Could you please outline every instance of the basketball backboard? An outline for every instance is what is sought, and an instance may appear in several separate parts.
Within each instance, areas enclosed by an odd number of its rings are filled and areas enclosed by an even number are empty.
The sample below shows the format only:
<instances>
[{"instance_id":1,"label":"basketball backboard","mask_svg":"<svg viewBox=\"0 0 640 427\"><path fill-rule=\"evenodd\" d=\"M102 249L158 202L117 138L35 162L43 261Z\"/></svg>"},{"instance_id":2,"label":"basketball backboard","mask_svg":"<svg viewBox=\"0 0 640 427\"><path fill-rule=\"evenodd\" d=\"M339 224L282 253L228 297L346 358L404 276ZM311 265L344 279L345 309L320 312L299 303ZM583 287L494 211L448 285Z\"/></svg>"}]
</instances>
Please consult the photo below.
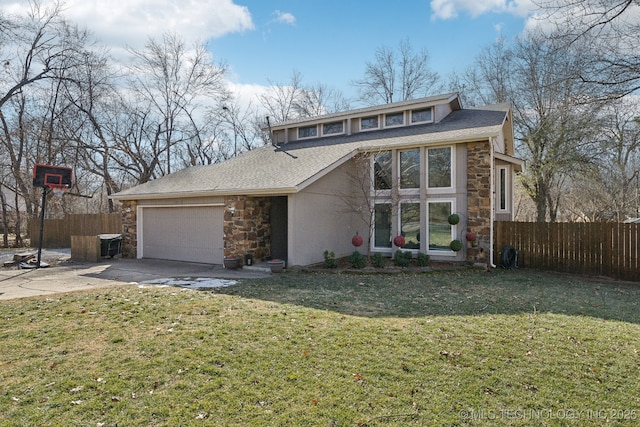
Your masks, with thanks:
<instances>
[{"instance_id":1,"label":"basketball backboard","mask_svg":"<svg viewBox=\"0 0 640 427\"><path fill-rule=\"evenodd\" d=\"M63 187L70 188L72 184L72 169L67 167L36 164L33 170L33 187L43 187L59 188Z\"/></svg>"}]
</instances>

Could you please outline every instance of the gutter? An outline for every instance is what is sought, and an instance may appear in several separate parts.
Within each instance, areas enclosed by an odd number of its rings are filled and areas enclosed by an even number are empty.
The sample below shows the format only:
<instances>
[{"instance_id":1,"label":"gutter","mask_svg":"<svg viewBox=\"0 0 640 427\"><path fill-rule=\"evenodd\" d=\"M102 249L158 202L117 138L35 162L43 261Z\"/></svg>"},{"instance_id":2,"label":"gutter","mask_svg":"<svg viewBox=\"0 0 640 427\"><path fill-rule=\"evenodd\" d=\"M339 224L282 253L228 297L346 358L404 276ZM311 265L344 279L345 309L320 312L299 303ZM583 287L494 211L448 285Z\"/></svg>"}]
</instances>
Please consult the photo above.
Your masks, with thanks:
<instances>
[{"instance_id":1,"label":"gutter","mask_svg":"<svg viewBox=\"0 0 640 427\"><path fill-rule=\"evenodd\" d=\"M489 263L491 268L496 268L496 265L494 263L494 233L495 211L495 175L494 177L495 169L495 161L494 144L496 139L497 138L493 137L489 139L490 147L490 248Z\"/></svg>"}]
</instances>

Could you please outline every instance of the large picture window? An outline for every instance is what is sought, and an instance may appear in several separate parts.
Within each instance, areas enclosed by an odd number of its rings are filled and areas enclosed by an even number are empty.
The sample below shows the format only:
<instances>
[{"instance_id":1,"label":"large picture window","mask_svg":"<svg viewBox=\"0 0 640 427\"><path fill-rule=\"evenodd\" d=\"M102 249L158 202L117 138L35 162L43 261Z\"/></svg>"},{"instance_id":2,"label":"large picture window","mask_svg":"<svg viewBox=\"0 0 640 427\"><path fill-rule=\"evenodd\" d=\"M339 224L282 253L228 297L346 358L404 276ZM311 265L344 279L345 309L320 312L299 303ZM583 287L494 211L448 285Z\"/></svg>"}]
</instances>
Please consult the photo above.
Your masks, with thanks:
<instances>
[{"instance_id":1,"label":"large picture window","mask_svg":"<svg viewBox=\"0 0 640 427\"><path fill-rule=\"evenodd\" d=\"M428 177L428 188L448 188L452 187L452 151L451 147L444 147L442 148L436 148L428 149L427 159Z\"/></svg>"},{"instance_id":2,"label":"large picture window","mask_svg":"<svg viewBox=\"0 0 640 427\"><path fill-rule=\"evenodd\" d=\"M405 239L405 245L403 249L420 249L420 203L410 202L400 203L400 233Z\"/></svg>"},{"instance_id":3,"label":"large picture window","mask_svg":"<svg viewBox=\"0 0 640 427\"><path fill-rule=\"evenodd\" d=\"M374 175L373 177L375 190L390 190L392 187L392 156L391 151L384 151L374 155Z\"/></svg>"},{"instance_id":4,"label":"large picture window","mask_svg":"<svg viewBox=\"0 0 640 427\"><path fill-rule=\"evenodd\" d=\"M420 149L413 149L413 150L401 151L399 154L400 169L399 167L400 179L400 189L420 189Z\"/></svg>"},{"instance_id":5,"label":"large picture window","mask_svg":"<svg viewBox=\"0 0 640 427\"><path fill-rule=\"evenodd\" d=\"M452 211L452 201L430 201L428 204L428 246L429 251L451 251L449 246L454 237L454 226L448 223L448 218Z\"/></svg>"},{"instance_id":6,"label":"large picture window","mask_svg":"<svg viewBox=\"0 0 640 427\"><path fill-rule=\"evenodd\" d=\"M392 209L390 203L376 203L374 207L374 247L381 248L391 248L392 236Z\"/></svg>"}]
</instances>

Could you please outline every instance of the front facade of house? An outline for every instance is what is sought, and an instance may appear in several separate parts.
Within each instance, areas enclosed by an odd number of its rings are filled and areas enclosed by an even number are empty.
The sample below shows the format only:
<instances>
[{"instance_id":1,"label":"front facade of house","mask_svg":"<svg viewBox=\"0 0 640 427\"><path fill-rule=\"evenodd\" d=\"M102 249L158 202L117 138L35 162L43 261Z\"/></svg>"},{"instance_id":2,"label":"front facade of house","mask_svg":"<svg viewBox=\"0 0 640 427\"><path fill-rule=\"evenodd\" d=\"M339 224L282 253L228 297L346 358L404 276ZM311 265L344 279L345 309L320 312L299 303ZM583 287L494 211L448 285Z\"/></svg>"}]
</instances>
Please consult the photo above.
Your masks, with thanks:
<instances>
[{"instance_id":1,"label":"front facade of house","mask_svg":"<svg viewBox=\"0 0 640 427\"><path fill-rule=\"evenodd\" d=\"M122 201L125 214L125 243L130 256L221 264L224 256L252 256L255 261L274 258L286 259L288 265L306 265L322 262L324 250L333 251L339 257L349 255L354 249L350 239L357 233L364 238L365 245L360 252L379 252L389 256L398 248L392 243L395 236L403 235L406 243L402 250L427 253L434 260L493 263L493 221L513 220L513 196L514 176L522 167L522 162L512 157L514 146L510 109L504 105L481 109L462 109L457 94L448 94L273 125L270 130L273 145L254 150L220 164L190 168L116 194L113 198ZM453 240L462 242L462 249L456 252L450 248ZM451 225L449 216L458 213L459 222Z\"/></svg>"}]
</instances>

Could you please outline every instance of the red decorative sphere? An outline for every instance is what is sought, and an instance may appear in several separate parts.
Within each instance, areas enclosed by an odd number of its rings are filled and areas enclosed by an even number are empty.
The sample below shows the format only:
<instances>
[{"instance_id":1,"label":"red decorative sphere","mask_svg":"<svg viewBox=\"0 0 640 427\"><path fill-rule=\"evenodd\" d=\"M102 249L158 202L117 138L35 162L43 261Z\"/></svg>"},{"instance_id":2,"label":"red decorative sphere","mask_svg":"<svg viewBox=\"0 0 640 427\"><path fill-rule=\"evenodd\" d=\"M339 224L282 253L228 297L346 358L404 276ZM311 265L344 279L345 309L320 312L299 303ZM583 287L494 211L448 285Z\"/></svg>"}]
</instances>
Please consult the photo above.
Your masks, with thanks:
<instances>
[{"instance_id":1,"label":"red decorative sphere","mask_svg":"<svg viewBox=\"0 0 640 427\"><path fill-rule=\"evenodd\" d=\"M466 235L466 240L471 242L476 240L476 236L475 233L471 232L467 232Z\"/></svg>"},{"instance_id":2,"label":"red decorative sphere","mask_svg":"<svg viewBox=\"0 0 640 427\"><path fill-rule=\"evenodd\" d=\"M404 236L400 235L398 236L396 236L393 241L394 245L401 248L402 247L406 244L406 242Z\"/></svg>"},{"instance_id":3,"label":"red decorative sphere","mask_svg":"<svg viewBox=\"0 0 640 427\"><path fill-rule=\"evenodd\" d=\"M363 242L363 238L357 234L352 238L352 244L354 247L358 247L362 246Z\"/></svg>"}]
</instances>

